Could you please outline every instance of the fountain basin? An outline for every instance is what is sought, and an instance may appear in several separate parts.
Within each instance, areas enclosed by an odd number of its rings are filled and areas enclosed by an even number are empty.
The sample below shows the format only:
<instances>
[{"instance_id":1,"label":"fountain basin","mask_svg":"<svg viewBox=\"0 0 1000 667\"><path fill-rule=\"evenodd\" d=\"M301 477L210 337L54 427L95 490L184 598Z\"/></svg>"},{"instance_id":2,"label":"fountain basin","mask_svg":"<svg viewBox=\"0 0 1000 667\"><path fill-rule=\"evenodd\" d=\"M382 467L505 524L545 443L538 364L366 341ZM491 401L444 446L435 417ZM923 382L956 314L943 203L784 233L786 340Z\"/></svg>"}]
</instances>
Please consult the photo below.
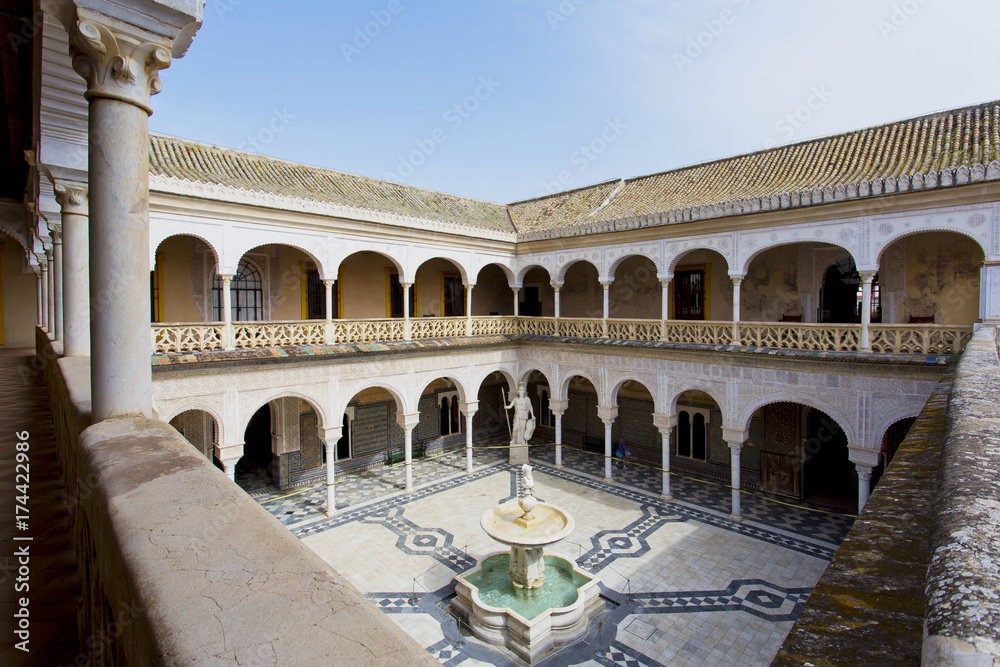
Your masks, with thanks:
<instances>
[{"instance_id":1,"label":"fountain basin","mask_svg":"<svg viewBox=\"0 0 1000 667\"><path fill-rule=\"evenodd\" d=\"M507 575L511 556L505 552L488 556L473 569L456 577L456 595L451 604L455 612L466 621L476 637L485 642L509 648L529 664L540 659L556 649L573 643L587 635L590 622L603 608L598 581L578 568L569 560L556 556L545 556L547 576L541 589L517 590Z\"/></svg>"}]
</instances>

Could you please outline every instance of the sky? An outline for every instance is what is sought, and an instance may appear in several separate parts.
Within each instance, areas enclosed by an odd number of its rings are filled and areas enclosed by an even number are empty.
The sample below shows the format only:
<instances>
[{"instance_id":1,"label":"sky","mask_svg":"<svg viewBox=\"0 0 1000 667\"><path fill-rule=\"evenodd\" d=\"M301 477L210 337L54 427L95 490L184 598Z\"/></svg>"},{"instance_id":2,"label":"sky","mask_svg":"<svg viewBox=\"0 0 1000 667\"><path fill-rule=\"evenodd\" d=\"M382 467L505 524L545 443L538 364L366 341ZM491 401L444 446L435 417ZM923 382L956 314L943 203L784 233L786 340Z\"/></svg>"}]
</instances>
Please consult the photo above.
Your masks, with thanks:
<instances>
[{"instance_id":1,"label":"sky","mask_svg":"<svg viewBox=\"0 0 1000 667\"><path fill-rule=\"evenodd\" d=\"M449 0L364 0L281 3L263 0L206 0L203 25L186 54L161 73L163 91L152 99L150 131L283 159L499 203L509 203L618 178L628 178L1000 98L1000 71L992 54L1000 6L996 0L514 0L484 2Z\"/></svg>"}]
</instances>

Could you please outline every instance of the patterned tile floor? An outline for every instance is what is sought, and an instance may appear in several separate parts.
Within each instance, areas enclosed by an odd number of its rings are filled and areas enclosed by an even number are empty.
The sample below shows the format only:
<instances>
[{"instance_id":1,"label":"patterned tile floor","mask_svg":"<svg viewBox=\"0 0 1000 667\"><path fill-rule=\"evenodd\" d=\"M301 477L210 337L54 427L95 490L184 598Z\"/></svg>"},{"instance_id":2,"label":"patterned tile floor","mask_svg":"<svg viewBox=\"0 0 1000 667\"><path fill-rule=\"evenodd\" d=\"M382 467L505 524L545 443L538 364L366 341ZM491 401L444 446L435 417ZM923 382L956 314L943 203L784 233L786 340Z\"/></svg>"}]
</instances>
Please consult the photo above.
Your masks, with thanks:
<instances>
[{"instance_id":1,"label":"patterned tile floor","mask_svg":"<svg viewBox=\"0 0 1000 667\"><path fill-rule=\"evenodd\" d=\"M850 525L850 518L791 507L746 494L743 500L745 522L729 522L729 489L677 477L672 480L673 502L659 498L660 475L638 465L614 470L614 482L604 482L602 457L564 448L564 468L555 468L552 447L532 447L536 496L570 510L577 528L566 540L546 551L572 560L600 581L606 610L593 622L588 637L546 658L541 665L768 665ZM478 521L483 511L515 496L518 469L507 464L503 449L476 449L474 473L464 472L464 450L414 464L415 491L403 492L404 467L380 468L338 478L336 516L324 515L325 489L321 484L280 494L256 471L241 471L237 480L296 535L342 573L445 666L521 665L511 652L478 642L447 610L454 593L453 577L502 547L483 534Z\"/></svg>"}]
</instances>

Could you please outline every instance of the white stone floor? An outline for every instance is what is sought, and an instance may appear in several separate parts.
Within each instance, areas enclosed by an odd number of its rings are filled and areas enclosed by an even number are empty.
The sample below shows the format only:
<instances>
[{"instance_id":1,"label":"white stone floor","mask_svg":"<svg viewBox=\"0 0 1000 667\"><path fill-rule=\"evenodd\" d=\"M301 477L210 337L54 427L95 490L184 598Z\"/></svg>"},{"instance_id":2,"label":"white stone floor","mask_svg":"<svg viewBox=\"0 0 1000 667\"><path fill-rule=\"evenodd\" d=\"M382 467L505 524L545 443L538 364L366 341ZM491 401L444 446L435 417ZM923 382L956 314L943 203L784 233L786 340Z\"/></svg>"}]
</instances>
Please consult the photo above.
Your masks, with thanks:
<instances>
[{"instance_id":1,"label":"white stone floor","mask_svg":"<svg viewBox=\"0 0 1000 667\"><path fill-rule=\"evenodd\" d=\"M570 511L576 522L575 532L548 551L572 560L601 581L606 610L593 624L588 638L545 659L543 665L768 665L838 544L788 529L802 523L801 516L786 525L781 521L781 506L773 504L765 521L728 522L724 512L678 500L669 503L629 483L607 483L586 471L587 465L557 469L542 457L533 460L536 496ZM448 667L521 664L511 653L483 644L461 629L446 607L453 594L453 576L503 548L485 535L478 522L483 512L513 497L516 471L497 457L484 458L470 477L461 471L457 461L426 462L416 467L414 479L434 479L408 495L394 488L383 498L339 507L339 515L327 519L314 508L321 489L273 504L259 497L295 534L389 614L391 618ZM815 521L839 521L816 513Z\"/></svg>"}]
</instances>

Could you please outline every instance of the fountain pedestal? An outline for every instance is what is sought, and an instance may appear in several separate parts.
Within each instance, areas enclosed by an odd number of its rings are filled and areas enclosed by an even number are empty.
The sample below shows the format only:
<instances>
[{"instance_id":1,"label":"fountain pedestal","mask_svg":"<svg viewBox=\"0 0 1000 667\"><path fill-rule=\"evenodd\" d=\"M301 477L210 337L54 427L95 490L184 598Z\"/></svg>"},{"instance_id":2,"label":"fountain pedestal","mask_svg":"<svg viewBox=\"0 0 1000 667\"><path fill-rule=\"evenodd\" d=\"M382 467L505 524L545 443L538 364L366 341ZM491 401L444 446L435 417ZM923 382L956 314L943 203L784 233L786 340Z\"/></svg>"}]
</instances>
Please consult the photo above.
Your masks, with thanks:
<instances>
[{"instance_id":1,"label":"fountain pedestal","mask_svg":"<svg viewBox=\"0 0 1000 667\"><path fill-rule=\"evenodd\" d=\"M530 664L540 659L556 648L571 644L586 636L591 621L603 608L597 580L578 569L571 561L555 556L544 556L544 547L557 543L571 533L575 524L569 513L554 505L539 503L534 497L530 466L524 465L520 500L487 510L481 518L481 526L493 539L510 547L510 552L491 555L480 562L477 567L456 577L456 596L451 606L479 639L511 649ZM547 577L547 561L551 574Z\"/></svg>"}]
</instances>

